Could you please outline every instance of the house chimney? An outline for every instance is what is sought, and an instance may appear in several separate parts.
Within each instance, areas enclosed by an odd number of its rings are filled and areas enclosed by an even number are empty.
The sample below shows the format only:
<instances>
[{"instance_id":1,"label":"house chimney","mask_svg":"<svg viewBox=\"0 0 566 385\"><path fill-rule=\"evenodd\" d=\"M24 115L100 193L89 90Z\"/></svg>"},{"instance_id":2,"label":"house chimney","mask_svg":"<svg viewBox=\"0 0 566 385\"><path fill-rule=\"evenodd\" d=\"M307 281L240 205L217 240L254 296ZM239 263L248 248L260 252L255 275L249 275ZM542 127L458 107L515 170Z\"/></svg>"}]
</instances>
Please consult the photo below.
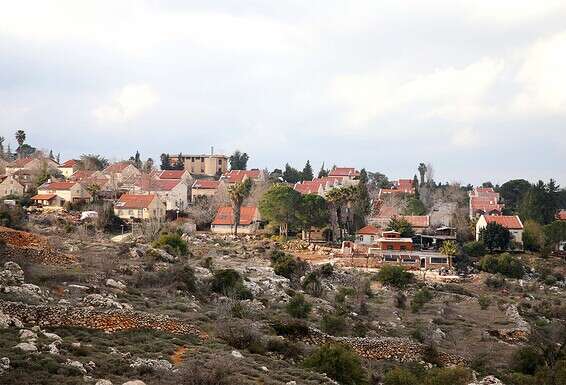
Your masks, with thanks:
<instances>
[{"instance_id":1,"label":"house chimney","mask_svg":"<svg viewBox=\"0 0 566 385\"><path fill-rule=\"evenodd\" d=\"M214 155L214 148L215 147L211 146L211 155Z\"/></svg>"}]
</instances>

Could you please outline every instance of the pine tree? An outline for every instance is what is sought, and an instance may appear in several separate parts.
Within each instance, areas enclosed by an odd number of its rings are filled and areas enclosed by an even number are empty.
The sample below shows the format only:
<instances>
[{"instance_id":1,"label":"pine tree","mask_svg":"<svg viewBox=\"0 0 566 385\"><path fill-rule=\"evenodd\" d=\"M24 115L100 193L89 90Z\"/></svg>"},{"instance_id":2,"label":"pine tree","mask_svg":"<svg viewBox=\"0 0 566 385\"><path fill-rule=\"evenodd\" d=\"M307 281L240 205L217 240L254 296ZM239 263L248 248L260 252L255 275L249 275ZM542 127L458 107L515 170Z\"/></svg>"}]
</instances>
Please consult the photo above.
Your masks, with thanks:
<instances>
[{"instance_id":1,"label":"pine tree","mask_svg":"<svg viewBox=\"0 0 566 385\"><path fill-rule=\"evenodd\" d=\"M328 170L325 170L324 166L324 162L323 162L318 174L318 178L322 178L328 176Z\"/></svg>"},{"instance_id":2,"label":"pine tree","mask_svg":"<svg viewBox=\"0 0 566 385\"><path fill-rule=\"evenodd\" d=\"M57 163L60 163L60 153L58 153L56 159Z\"/></svg>"},{"instance_id":3,"label":"pine tree","mask_svg":"<svg viewBox=\"0 0 566 385\"><path fill-rule=\"evenodd\" d=\"M51 149L49 153L49 157L52 161L53 160L55 159L53 153L53 152Z\"/></svg>"},{"instance_id":4,"label":"pine tree","mask_svg":"<svg viewBox=\"0 0 566 385\"><path fill-rule=\"evenodd\" d=\"M304 180L311 181L313 178L313 171L309 161L308 159L302 171L302 180Z\"/></svg>"},{"instance_id":5,"label":"pine tree","mask_svg":"<svg viewBox=\"0 0 566 385\"><path fill-rule=\"evenodd\" d=\"M161 160L161 164L160 166L161 170L169 170L171 169L171 165L170 158L169 154L162 153L160 158Z\"/></svg>"}]
</instances>

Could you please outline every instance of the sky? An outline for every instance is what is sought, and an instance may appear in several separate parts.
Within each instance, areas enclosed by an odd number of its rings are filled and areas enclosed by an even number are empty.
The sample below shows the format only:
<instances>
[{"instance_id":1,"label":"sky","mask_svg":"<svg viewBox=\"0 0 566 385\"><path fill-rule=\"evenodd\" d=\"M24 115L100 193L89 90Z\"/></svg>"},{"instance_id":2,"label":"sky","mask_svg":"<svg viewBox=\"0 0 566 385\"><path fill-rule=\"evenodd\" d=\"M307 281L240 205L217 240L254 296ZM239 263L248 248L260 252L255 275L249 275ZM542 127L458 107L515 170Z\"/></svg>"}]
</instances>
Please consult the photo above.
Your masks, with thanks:
<instances>
[{"instance_id":1,"label":"sky","mask_svg":"<svg viewBox=\"0 0 566 385\"><path fill-rule=\"evenodd\" d=\"M143 157L159 158L160 153L208 153L213 145L216 153L230 154L237 148L250 154L249 167L282 168L287 162L300 169L308 159L316 171L324 165L350 166L384 173L392 179L413 177L420 162L433 164L435 180L476 184L489 180L499 184L514 178L534 180L554 178L566 188L566 1L542 0L351 0L205 1L183 0L0 1L0 133L15 147L14 131L25 129L30 145L60 153L62 160L96 152L112 160L128 159L138 149Z\"/></svg>"}]
</instances>

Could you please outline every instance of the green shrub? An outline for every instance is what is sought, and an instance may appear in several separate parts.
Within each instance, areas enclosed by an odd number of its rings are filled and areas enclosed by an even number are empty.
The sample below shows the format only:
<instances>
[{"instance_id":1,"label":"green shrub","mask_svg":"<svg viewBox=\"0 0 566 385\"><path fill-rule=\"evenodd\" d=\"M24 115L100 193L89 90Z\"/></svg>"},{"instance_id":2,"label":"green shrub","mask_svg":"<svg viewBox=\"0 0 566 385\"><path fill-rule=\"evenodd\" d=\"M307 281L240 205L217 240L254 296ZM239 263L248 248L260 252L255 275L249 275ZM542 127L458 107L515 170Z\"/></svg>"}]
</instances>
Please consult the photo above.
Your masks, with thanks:
<instances>
[{"instance_id":1,"label":"green shrub","mask_svg":"<svg viewBox=\"0 0 566 385\"><path fill-rule=\"evenodd\" d=\"M332 276L334 272L334 268L332 264L328 263L327 263L323 265L322 265L319 270L321 275L324 277L328 277Z\"/></svg>"},{"instance_id":2,"label":"green shrub","mask_svg":"<svg viewBox=\"0 0 566 385\"><path fill-rule=\"evenodd\" d=\"M512 369L521 373L531 375L535 374L538 368L544 366L544 359L540 353L532 346L528 346L521 348L514 353L512 357L511 364Z\"/></svg>"},{"instance_id":3,"label":"green shrub","mask_svg":"<svg viewBox=\"0 0 566 385\"><path fill-rule=\"evenodd\" d=\"M296 318L306 318L312 309L312 305L306 301L304 295L300 294L296 294L290 300L286 307L287 312L292 316Z\"/></svg>"},{"instance_id":4,"label":"green shrub","mask_svg":"<svg viewBox=\"0 0 566 385\"><path fill-rule=\"evenodd\" d=\"M508 253L504 253L499 255L488 255L483 257L480 261L480 269L493 274L499 273L507 277L514 278L522 278L525 272L524 264L516 257Z\"/></svg>"},{"instance_id":5,"label":"green shrub","mask_svg":"<svg viewBox=\"0 0 566 385\"><path fill-rule=\"evenodd\" d=\"M425 303L429 302L432 298L433 297L431 292L428 289L424 288L419 290L418 290L413 297L413 298L411 302L411 309L413 313L416 313L421 310Z\"/></svg>"},{"instance_id":6,"label":"green shrub","mask_svg":"<svg viewBox=\"0 0 566 385\"><path fill-rule=\"evenodd\" d=\"M304 360L304 366L321 373L325 373L331 378L343 385L360 385L367 384L367 376L357 355L349 349L340 344L328 344L320 347L308 357Z\"/></svg>"},{"instance_id":7,"label":"green shrub","mask_svg":"<svg viewBox=\"0 0 566 385\"><path fill-rule=\"evenodd\" d=\"M479 296L478 301L479 305L482 310L486 310L491 304L492 300L489 296L483 294Z\"/></svg>"},{"instance_id":8,"label":"green shrub","mask_svg":"<svg viewBox=\"0 0 566 385\"><path fill-rule=\"evenodd\" d=\"M376 276L376 279L383 284L387 286L392 286L400 289L404 288L413 281L414 278L412 274L406 271L400 266L387 265L382 267Z\"/></svg>"},{"instance_id":9,"label":"green shrub","mask_svg":"<svg viewBox=\"0 0 566 385\"><path fill-rule=\"evenodd\" d=\"M274 320L271 324L272 327L278 335L288 337L292 339L300 339L305 337L309 335L309 328L305 321L296 319L292 319L290 320Z\"/></svg>"},{"instance_id":10,"label":"green shrub","mask_svg":"<svg viewBox=\"0 0 566 385\"><path fill-rule=\"evenodd\" d=\"M385 375L383 379L383 385L420 385L421 383L413 373L407 369L398 367L397 367L388 371Z\"/></svg>"},{"instance_id":11,"label":"green shrub","mask_svg":"<svg viewBox=\"0 0 566 385\"><path fill-rule=\"evenodd\" d=\"M302 286L305 291L310 294L316 297L320 297L323 292L323 288L317 272L310 272L303 281Z\"/></svg>"},{"instance_id":12,"label":"green shrub","mask_svg":"<svg viewBox=\"0 0 566 385\"><path fill-rule=\"evenodd\" d=\"M425 379L424 377L423 385L464 385L468 384L472 377L471 373L468 369L459 367L452 368L433 368L426 372Z\"/></svg>"},{"instance_id":13,"label":"green shrub","mask_svg":"<svg viewBox=\"0 0 566 385\"><path fill-rule=\"evenodd\" d=\"M300 345L279 337L272 337L267 340L266 345L266 350L272 352L277 353L282 355L286 358L295 359L299 357L303 354L303 350Z\"/></svg>"},{"instance_id":14,"label":"green shrub","mask_svg":"<svg viewBox=\"0 0 566 385\"><path fill-rule=\"evenodd\" d=\"M160 248L164 249L169 252L171 252L175 255L186 255L188 252L188 245L186 241L182 239L180 235L176 233L165 233L160 235L160 236L157 240L153 242L152 246L156 248Z\"/></svg>"},{"instance_id":15,"label":"green shrub","mask_svg":"<svg viewBox=\"0 0 566 385\"><path fill-rule=\"evenodd\" d=\"M474 258L478 258L484 256L487 252L486 248L483 242L479 241L472 241L465 243L463 246L463 250L465 254L469 256Z\"/></svg>"},{"instance_id":16,"label":"green shrub","mask_svg":"<svg viewBox=\"0 0 566 385\"><path fill-rule=\"evenodd\" d=\"M306 263L295 258L294 256L282 253L277 253L275 259L272 255L272 264L275 274L280 275L289 279L297 278L302 275L306 268Z\"/></svg>"},{"instance_id":17,"label":"green shrub","mask_svg":"<svg viewBox=\"0 0 566 385\"><path fill-rule=\"evenodd\" d=\"M211 283L211 289L212 291L223 295L230 296L241 299L250 299L253 297L251 293L243 284L243 279L239 273L232 269L223 269L215 272Z\"/></svg>"},{"instance_id":18,"label":"green shrub","mask_svg":"<svg viewBox=\"0 0 566 385\"><path fill-rule=\"evenodd\" d=\"M257 350L257 346L262 345L262 335L246 321L242 320L233 320L229 321L223 321L216 324L216 331L217 335L228 344L233 347L240 349L248 349L251 347Z\"/></svg>"},{"instance_id":19,"label":"green shrub","mask_svg":"<svg viewBox=\"0 0 566 385\"><path fill-rule=\"evenodd\" d=\"M346 329L347 325L346 320L343 315L336 314L332 314L328 313L322 316L321 323L321 330L328 334L335 335L337 336L342 334Z\"/></svg>"}]
</instances>

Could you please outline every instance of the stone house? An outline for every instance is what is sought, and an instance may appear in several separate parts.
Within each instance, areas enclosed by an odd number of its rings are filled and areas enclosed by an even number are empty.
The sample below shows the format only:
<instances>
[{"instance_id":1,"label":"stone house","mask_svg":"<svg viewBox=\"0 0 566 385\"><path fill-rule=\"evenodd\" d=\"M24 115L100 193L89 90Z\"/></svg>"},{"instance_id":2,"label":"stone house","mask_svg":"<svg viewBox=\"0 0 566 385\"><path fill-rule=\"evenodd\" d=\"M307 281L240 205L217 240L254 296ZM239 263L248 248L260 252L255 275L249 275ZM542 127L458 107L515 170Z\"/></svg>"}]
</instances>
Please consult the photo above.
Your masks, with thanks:
<instances>
[{"instance_id":1,"label":"stone house","mask_svg":"<svg viewBox=\"0 0 566 385\"><path fill-rule=\"evenodd\" d=\"M165 219L166 213L166 206L156 194L123 194L119 199L114 206L114 212L116 216L126 220L134 219L145 220L157 220L161 221Z\"/></svg>"},{"instance_id":2,"label":"stone house","mask_svg":"<svg viewBox=\"0 0 566 385\"><path fill-rule=\"evenodd\" d=\"M0 197L4 197L10 195L18 196L22 196L25 190L25 186L20 183L17 178L14 177L14 175L10 175L5 177L0 184Z\"/></svg>"},{"instance_id":3,"label":"stone house","mask_svg":"<svg viewBox=\"0 0 566 385\"><path fill-rule=\"evenodd\" d=\"M214 180L206 179L196 179L191 187L191 200L193 203L200 197L212 198L216 193L218 189L223 182Z\"/></svg>"},{"instance_id":4,"label":"stone house","mask_svg":"<svg viewBox=\"0 0 566 385\"><path fill-rule=\"evenodd\" d=\"M89 191L79 182L66 181L64 182L48 182L38 187L38 194L36 195L45 196L55 194L60 198L59 202L61 205L67 202L75 203L89 201L92 197ZM36 201L39 199L31 198Z\"/></svg>"},{"instance_id":5,"label":"stone house","mask_svg":"<svg viewBox=\"0 0 566 385\"><path fill-rule=\"evenodd\" d=\"M516 216L490 215L481 215L476 224L476 240L480 240L480 234L481 230L485 228L490 223L497 223L501 225L509 230L511 234L511 241L521 245L522 247L523 241L522 236L524 227L519 217L515 215Z\"/></svg>"},{"instance_id":6,"label":"stone house","mask_svg":"<svg viewBox=\"0 0 566 385\"><path fill-rule=\"evenodd\" d=\"M79 170L80 161L73 159L71 159L66 161L58 167L59 170L66 179L67 179L77 171Z\"/></svg>"},{"instance_id":7,"label":"stone house","mask_svg":"<svg viewBox=\"0 0 566 385\"><path fill-rule=\"evenodd\" d=\"M240 222L238 228L238 234L255 234L259 228L261 219L260 217L259 210L254 206L242 206L240 212ZM231 206L219 207L215 217L211 225L211 230L213 233L226 234L230 234L234 232L234 223L233 210Z\"/></svg>"}]
</instances>

